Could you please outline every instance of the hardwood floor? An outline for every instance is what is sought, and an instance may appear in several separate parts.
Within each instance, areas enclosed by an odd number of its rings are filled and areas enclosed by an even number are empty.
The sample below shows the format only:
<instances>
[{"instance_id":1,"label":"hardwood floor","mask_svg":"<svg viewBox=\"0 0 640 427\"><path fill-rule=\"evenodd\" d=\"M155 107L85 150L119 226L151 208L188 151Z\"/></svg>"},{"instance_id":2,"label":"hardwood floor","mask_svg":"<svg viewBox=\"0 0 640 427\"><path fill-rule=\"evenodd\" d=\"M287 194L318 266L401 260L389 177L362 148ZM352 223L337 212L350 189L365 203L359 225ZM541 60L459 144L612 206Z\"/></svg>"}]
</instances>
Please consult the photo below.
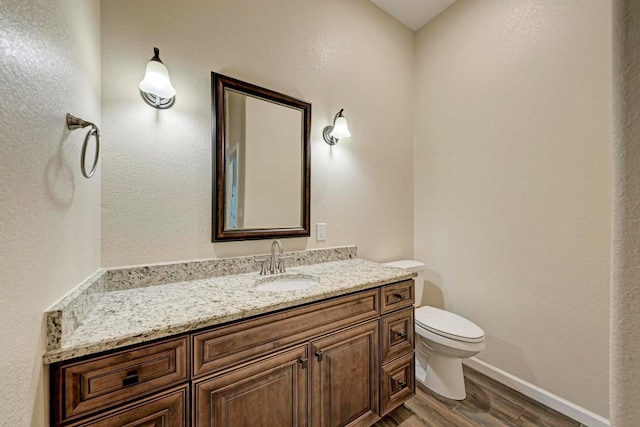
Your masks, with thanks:
<instances>
[{"instance_id":1,"label":"hardwood floor","mask_svg":"<svg viewBox=\"0 0 640 427\"><path fill-rule=\"evenodd\" d=\"M461 427L484 426L551 427L582 427L580 423L541 404L465 366L464 369L467 397L464 401L457 401L444 398L428 390L418 388L414 397L379 421L374 427Z\"/></svg>"}]
</instances>

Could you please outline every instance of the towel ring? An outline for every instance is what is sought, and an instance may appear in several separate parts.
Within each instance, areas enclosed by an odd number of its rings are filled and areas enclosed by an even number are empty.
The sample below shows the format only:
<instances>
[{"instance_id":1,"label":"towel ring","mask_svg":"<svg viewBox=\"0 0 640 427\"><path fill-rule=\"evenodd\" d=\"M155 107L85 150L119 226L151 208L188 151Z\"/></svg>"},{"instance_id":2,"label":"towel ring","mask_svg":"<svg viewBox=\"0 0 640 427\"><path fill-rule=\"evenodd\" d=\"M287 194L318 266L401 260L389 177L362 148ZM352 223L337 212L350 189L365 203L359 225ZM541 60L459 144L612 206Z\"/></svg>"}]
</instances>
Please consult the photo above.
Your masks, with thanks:
<instances>
[{"instance_id":1,"label":"towel ring","mask_svg":"<svg viewBox=\"0 0 640 427\"><path fill-rule=\"evenodd\" d=\"M99 158L100 146L100 133L98 128L95 124L76 117L70 114L67 114L66 119L67 126L69 130L74 130L83 128L91 125L91 130L85 135L81 153L81 163L80 163L82 175L86 178L91 178L95 172ZM95 151L93 163L90 171L87 173L85 164L86 152L89 140L91 136L95 136Z\"/></svg>"}]
</instances>

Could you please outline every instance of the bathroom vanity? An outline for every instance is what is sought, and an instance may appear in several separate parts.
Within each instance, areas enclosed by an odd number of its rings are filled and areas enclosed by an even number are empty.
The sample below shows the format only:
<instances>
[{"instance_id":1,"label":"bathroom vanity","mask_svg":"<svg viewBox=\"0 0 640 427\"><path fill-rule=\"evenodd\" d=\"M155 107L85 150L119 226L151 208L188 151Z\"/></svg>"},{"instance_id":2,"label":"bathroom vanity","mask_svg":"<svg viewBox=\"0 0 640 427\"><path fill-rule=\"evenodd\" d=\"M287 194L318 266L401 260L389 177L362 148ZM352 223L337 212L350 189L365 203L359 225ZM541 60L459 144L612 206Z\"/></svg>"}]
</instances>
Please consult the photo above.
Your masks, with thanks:
<instances>
[{"instance_id":1,"label":"bathroom vanity","mask_svg":"<svg viewBox=\"0 0 640 427\"><path fill-rule=\"evenodd\" d=\"M262 291L254 289L261 277L256 273L233 274L184 282L109 291L103 283L105 292L93 298L95 306L85 314L86 318L45 354L45 363L51 363L51 424L57 426L167 425L172 426L368 426L405 401L414 393L413 283L410 273L358 259L351 259L300 266L290 269L286 275L308 275L319 279L317 286L297 291ZM208 300L207 309L192 310L188 307L201 299ZM145 293L153 308L148 310L136 299ZM180 305L173 297L178 287L185 291ZM132 307L139 307L141 312L128 316ZM218 295L194 295L207 290ZM92 328L102 329L103 336L98 331L90 338ZM128 326L117 325L113 321L128 322Z\"/></svg>"}]
</instances>

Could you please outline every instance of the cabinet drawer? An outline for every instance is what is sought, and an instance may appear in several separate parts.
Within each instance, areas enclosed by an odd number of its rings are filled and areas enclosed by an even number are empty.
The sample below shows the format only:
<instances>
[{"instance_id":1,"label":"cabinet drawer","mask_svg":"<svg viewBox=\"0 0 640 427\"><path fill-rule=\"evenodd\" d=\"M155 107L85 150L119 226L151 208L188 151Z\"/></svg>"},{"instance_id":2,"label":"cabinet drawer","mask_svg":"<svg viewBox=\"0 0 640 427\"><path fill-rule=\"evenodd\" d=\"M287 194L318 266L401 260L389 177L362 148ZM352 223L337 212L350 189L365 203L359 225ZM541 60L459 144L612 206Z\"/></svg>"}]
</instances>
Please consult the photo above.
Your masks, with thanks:
<instances>
[{"instance_id":1,"label":"cabinet drawer","mask_svg":"<svg viewBox=\"0 0 640 427\"><path fill-rule=\"evenodd\" d=\"M398 406L414 394L415 384L414 354L412 352L393 361L382 366L382 381L380 393L381 399L381 417Z\"/></svg>"},{"instance_id":2,"label":"cabinet drawer","mask_svg":"<svg viewBox=\"0 0 640 427\"><path fill-rule=\"evenodd\" d=\"M173 390L158 397L149 398L135 404L128 405L122 408L91 419L69 425L68 427L132 427L155 426L180 427L187 426L187 385L177 389Z\"/></svg>"},{"instance_id":3,"label":"cabinet drawer","mask_svg":"<svg viewBox=\"0 0 640 427\"><path fill-rule=\"evenodd\" d=\"M414 347L414 310L412 306L393 313L383 316L381 320L381 338L382 362L383 364L400 356L405 353L413 351Z\"/></svg>"},{"instance_id":4,"label":"cabinet drawer","mask_svg":"<svg viewBox=\"0 0 640 427\"><path fill-rule=\"evenodd\" d=\"M54 372L54 391L61 394L60 407L54 407L54 420L58 423L89 413L97 409L102 409L140 397L179 383L188 380L187 353L187 337L167 341L80 362L58 365Z\"/></svg>"},{"instance_id":5,"label":"cabinet drawer","mask_svg":"<svg viewBox=\"0 0 640 427\"><path fill-rule=\"evenodd\" d=\"M258 356L263 356L291 344L305 340L363 321L376 318L379 305L378 291L374 289L347 296L288 310L201 333L192 335L193 347L193 373L195 377L231 368Z\"/></svg>"},{"instance_id":6,"label":"cabinet drawer","mask_svg":"<svg viewBox=\"0 0 640 427\"><path fill-rule=\"evenodd\" d=\"M381 310L382 314L413 305L414 301L414 283L412 279L382 287L381 294Z\"/></svg>"}]
</instances>

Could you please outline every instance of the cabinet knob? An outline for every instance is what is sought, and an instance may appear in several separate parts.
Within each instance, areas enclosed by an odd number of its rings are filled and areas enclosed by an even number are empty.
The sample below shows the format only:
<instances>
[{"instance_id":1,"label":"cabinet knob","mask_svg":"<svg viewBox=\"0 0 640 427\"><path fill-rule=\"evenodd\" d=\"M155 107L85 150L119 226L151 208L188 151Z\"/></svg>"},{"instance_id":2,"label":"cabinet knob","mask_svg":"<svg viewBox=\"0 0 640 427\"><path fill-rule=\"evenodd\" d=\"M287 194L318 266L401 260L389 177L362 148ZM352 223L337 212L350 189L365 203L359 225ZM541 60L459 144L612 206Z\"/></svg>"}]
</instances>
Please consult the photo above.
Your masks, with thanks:
<instances>
[{"instance_id":1,"label":"cabinet knob","mask_svg":"<svg viewBox=\"0 0 640 427\"><path fill-rule=\"evenodd\" d=\"M320 363L323 359L323 355L322 351L316 351L315 354L317 358L317 359Z\"/></svg>"},{"instance_id":2,"label":"cabinet knob","mask_svg":"<svg viewBox=\"0 0 640 427\"><path fill-rule=\"evenodd\" d=\"M299 362L302 366L303 369L306 369L308 366L308 358L301 358L300 357Z\"/></svg>"}]
</instances>

